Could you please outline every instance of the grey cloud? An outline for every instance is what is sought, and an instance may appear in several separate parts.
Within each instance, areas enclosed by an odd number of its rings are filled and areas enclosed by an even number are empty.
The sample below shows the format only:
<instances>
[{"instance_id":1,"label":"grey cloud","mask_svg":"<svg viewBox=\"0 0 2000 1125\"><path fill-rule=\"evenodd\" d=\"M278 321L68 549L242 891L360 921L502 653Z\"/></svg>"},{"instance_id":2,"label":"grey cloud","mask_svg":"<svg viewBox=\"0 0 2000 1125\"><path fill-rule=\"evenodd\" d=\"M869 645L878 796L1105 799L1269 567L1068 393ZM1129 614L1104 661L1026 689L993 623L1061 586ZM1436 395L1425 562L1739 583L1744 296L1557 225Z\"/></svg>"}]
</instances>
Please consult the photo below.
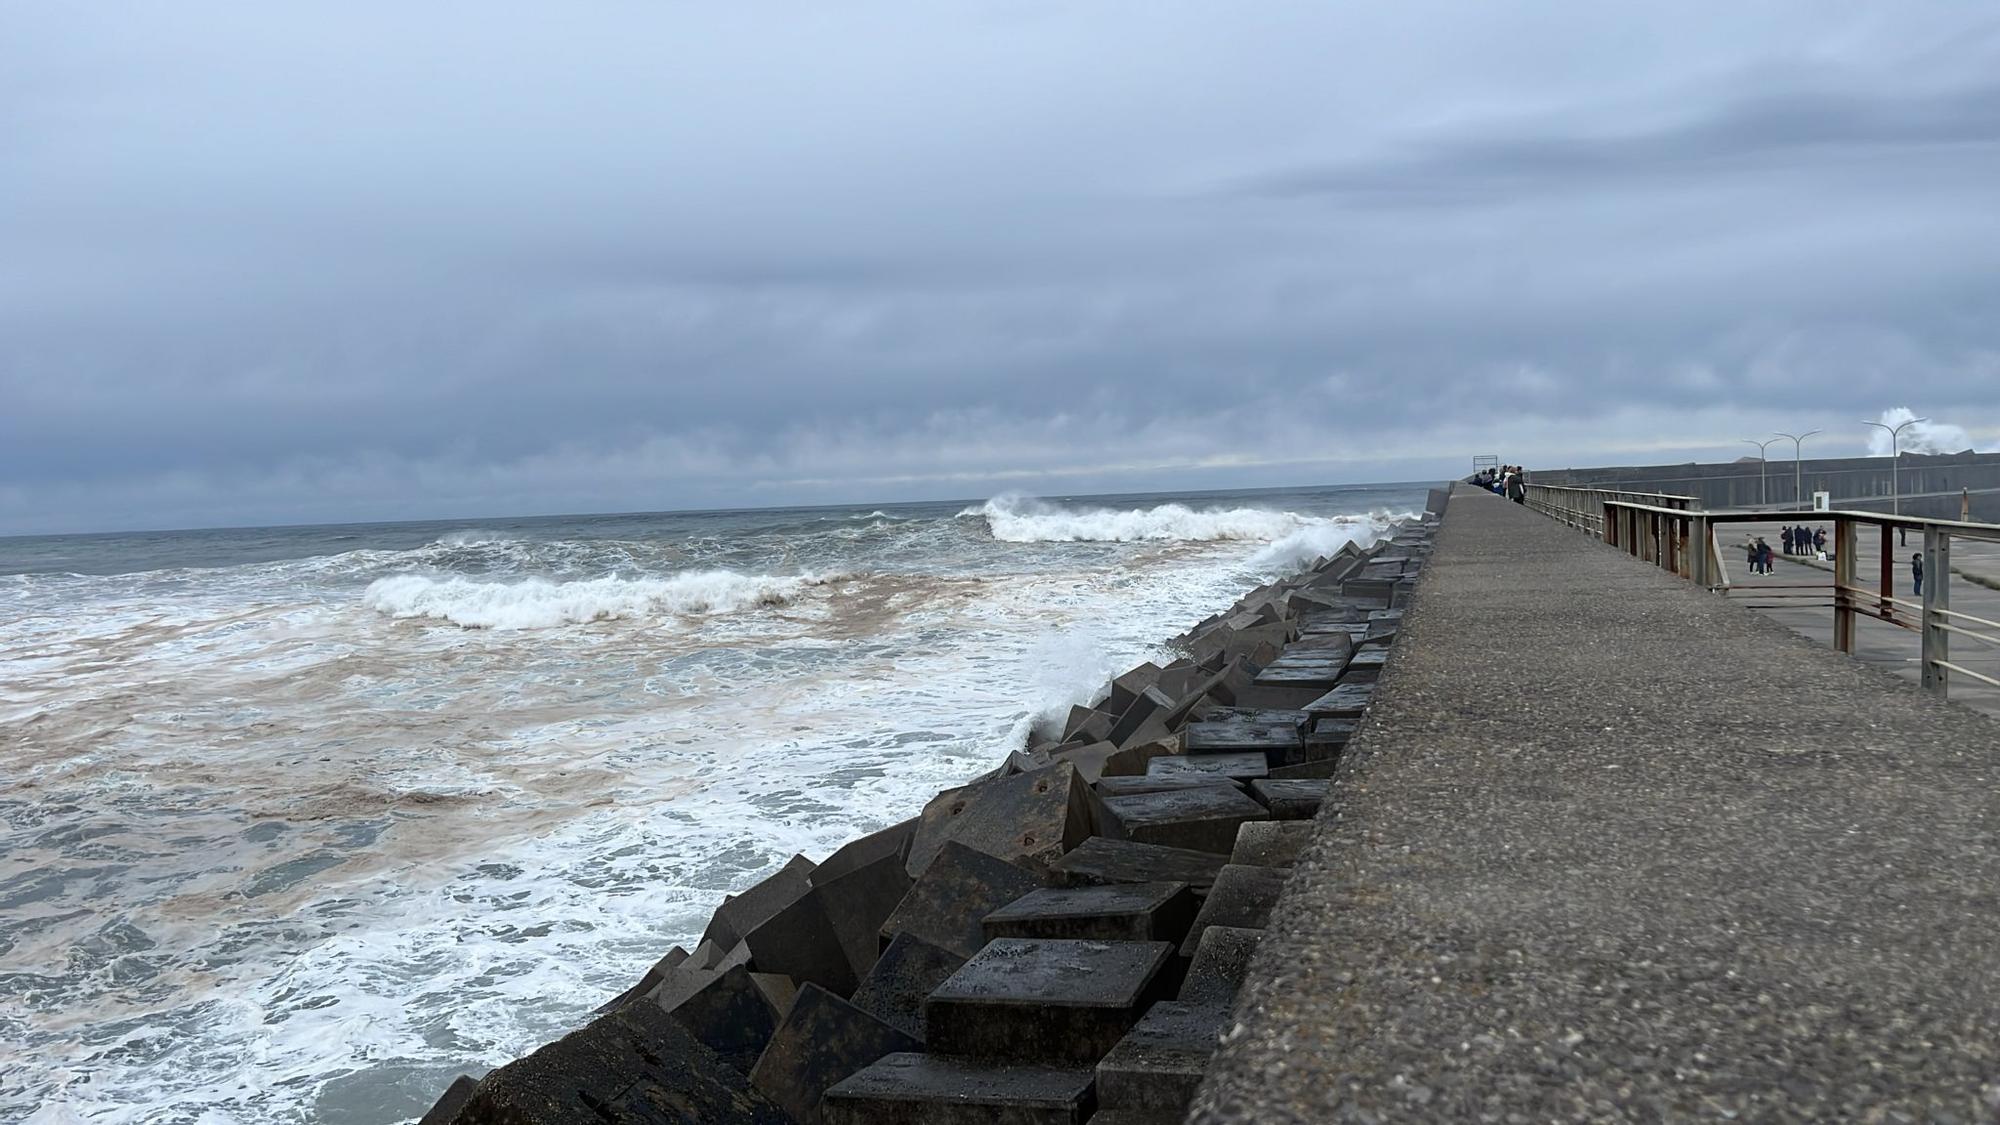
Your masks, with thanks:
<instances>
[{"instance_id":1,"label":"grey cloud","mask_svg":"<svg viewBox=\"0 0 2000 1125\"><path fill-rule=\"evenodd\" d=\"M2000 220L1993 212L2000 42L1979 5L1913 4L1889 18L1804 3L1625 10L1549 0L1468 10L1458 5L862 3L837 8L349 6L340 16L198 4L101 21L48 5L6 7L0 90L0 529L353 518L965 495L986 486L1116 490L1430 475L1454 471L1469 449L1572 462L1631 459L1635 448L1732 457L1736 430L1873 416L1892 404L1991 433L2000 305Z\"/></svg>"}]
</instances>

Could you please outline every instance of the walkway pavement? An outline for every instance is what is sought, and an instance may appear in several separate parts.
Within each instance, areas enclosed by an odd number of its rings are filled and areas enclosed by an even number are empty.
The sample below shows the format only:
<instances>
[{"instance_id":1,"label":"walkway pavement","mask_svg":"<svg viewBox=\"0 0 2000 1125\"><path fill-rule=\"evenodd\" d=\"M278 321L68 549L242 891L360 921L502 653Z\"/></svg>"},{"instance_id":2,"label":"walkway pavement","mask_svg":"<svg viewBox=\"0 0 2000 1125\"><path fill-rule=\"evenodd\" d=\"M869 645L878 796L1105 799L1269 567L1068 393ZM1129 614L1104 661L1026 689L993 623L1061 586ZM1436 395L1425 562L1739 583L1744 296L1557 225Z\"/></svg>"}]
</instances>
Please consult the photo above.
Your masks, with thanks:
<instances>
[{"instance_id":1,"label":"walkway pavement","mask_svg":"<svg viewBox=\"0 0 2000 1125\"><path fill-rule=\"evenodd\" d=\"M1781 554L1780 524L1723 524L1719 542L1735 601L1754 606L1782 624L1824 645L1832 645L1832 563ZM1950 590L1952 609L2000 621L2000 545L1961 540L1953 544L1954 568ZM1867 617L1858 617L1854 657L1915 684L1920 678L1921 639L1915 631ZM1963 637L1954 641L1951 662L2000 679L2000 648ZM2000 689L1960 675L1951 684L1952 700L2000 717ZM1880 536L1871 530L1861 536L1857 558L1859 584L1873 591L1880 585ZM1750 574L1742 544L1750 537L1761 535L1772 545L1777 562L1771 576ZM1912 600L1908 555L1921 549L1915 536L1907 546L1895 547L1894 596ZM1914 622L1915 610L1903 610L1903 616Z\"/></svg>"},{"instance_id":2,"label":"walkway pavement","mask_svg":"<svg viewBox=\"0 0 2000 1125\"><path fill-rule=\"evenodd\" d=\"M2000 723L1852 660L1514 504L1459 489L1369 717L1258 953L1232 1030L1197 1101L1193 1121L1988 1121L2000 1108Z\"/></svg>"}]
</instances>

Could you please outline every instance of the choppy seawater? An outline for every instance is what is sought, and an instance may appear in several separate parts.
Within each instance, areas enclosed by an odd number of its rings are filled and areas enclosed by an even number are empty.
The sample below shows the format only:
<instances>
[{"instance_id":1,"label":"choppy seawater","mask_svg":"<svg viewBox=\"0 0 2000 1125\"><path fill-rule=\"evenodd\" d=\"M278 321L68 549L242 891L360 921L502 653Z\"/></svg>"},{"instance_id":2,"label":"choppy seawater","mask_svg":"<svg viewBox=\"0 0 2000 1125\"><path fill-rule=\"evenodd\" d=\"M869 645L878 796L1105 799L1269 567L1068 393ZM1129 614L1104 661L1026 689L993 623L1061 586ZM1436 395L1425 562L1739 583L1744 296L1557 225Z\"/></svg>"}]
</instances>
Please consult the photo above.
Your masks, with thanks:
<instances>
[{"instance_id":1,"label":"choppy seawater","mask_svg":"<svg viewBox=\"0 0 2000 1125\"><path fill-rule=\"evenodd\" d=\"M578 1025L674 943L690 944L716 903L802 851L817 859L846 840L913 814L933 792L988 768L1038 714L1060 711L1252 585L1422 507L1422 485L1267 492L401 524L0 540L0 1058L0 1122L386 1122L410 1120L460 1071L482 1072Z\"/></svg>"}]
</instances>

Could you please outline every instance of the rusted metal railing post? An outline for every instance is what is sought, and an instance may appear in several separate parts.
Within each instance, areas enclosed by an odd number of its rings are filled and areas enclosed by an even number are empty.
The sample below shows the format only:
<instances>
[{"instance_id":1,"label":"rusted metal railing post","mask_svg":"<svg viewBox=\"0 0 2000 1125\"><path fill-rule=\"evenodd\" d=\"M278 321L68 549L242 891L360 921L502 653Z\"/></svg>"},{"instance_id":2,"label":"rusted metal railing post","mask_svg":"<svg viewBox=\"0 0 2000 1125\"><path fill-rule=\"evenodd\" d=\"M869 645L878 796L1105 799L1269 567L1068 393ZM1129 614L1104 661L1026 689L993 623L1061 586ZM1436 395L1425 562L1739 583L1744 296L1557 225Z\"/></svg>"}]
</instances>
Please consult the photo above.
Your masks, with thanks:
<instances>
[{"instance_id":1,"label":"rusted metal railing post","mask_svg":"<svg viewBox=\"0 0 2000 1125\"><path fill-rule=\"evenodd\" d=\"M1839 651L1850 654L1854 651L1855 611L1853 588L1855 577L1854 559L1858 544L1855 524L1836 515L1834 519L1835 526L1834 589L1834 647Z\"/></svg>"},{"instance_id":2,"label":"rusted metal railing post","mask_svg":"<svg viewBox=\"0 0 2000 1125\"><path fill-rule=\"evenodd\" d=\"M1945 611L1949 609L1950 538L1948 533L1936 527L1925 526L1923 549L1924 576L1928 579L1921 594L1921 682L1924 689L1943 697L1948 696L1949 670L1940 664L1950 660L1949 636Z\"/></svg>"},{"instance_id":3,"label":"rusted metal railing post","mask_svg":"<svg viewBox=\"0 0 2000 1125\"><path fill-rule=\"evenodd\" d=\"M1893 606L1889 599L1893 597L1895 550L1893 542L1893 529L1888 523L1880 524L1881 535L1878 614L1884 620L1890 620L1893 612Z\"/></svg>"}]
</instances>

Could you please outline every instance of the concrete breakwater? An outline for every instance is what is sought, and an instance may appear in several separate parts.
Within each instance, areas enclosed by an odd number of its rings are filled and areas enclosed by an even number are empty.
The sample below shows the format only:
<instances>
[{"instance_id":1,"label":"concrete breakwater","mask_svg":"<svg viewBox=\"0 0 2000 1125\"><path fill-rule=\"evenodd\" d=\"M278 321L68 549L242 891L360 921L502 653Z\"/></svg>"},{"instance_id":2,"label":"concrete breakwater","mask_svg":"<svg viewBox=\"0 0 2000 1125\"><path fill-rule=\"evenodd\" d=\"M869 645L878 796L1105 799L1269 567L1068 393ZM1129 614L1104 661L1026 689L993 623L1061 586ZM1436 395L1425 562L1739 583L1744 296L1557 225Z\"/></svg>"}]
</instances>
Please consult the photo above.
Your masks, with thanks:
<instances>
[{"instance_id":1,"label":"concrete breakwater","mask_svg":"<svg viewBox=\"0 0 2000 1125\"><path fill-rule=\"evenodd\" d=\"M422 1120L422 1125L553 1125L558 1122L1179 1122L1199 1086L1263 929L1389 656L1437 521L1428 516L1367 551L1350 545L1296 576L1261 587L1175 640L1178 659L1131 669L983 777L937 795L913 818L845 845L817 864L801 855L761 883L723 901L693 951L675 947L586 1026L478 1080L460 1077Z\"/></svg>"}]
</instances>

